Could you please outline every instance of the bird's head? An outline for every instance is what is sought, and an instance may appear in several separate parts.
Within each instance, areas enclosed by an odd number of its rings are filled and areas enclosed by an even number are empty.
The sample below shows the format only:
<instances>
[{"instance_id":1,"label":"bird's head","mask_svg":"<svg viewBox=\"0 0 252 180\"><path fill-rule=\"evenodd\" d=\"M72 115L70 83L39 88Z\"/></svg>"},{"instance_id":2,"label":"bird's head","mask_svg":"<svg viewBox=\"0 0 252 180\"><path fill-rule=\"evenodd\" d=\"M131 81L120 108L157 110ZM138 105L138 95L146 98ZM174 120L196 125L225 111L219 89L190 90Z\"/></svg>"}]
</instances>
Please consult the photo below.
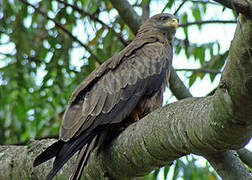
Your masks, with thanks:
<instances>
[{"instance_id":1,"label":"bird's head","mask_svg":"<svg viewBox=\"0 0 252 180\"><path fill-rule=\"evenodd\" d=\"M153 16L148 20L150 24L151 23L153 27L161 30L162 31L173 30L175 31L178 27L178 21L177 17L171 14L165 13L161 13L163 14L158 14Z\"/></svg>"},{"instance_id":2,"label":"bird's head","mask_svg":"<svg viewBox=\"0 0 252 180\"><path fill-rule=\"evenodd\" d=\"M153 16L144 23L140 29L141 32L141 28L144 32L147 29L156 31L161 32L161 33L166 35L168 39L172 39L175 33L177 28L178 28L178 18L175 16L171 14L167 13L162 13Z\"/></svg>"}]
</instances>

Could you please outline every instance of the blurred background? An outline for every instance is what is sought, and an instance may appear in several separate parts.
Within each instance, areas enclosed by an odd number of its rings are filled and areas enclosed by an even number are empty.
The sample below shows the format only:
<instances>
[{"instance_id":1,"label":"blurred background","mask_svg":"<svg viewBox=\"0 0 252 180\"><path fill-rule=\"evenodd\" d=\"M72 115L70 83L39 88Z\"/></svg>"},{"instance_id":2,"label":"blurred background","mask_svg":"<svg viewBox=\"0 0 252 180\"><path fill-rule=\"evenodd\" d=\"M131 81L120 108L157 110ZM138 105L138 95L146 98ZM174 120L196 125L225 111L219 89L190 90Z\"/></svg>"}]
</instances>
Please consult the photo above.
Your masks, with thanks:
<instances>
[{"instance_id":1,"label":"blurred background","mask_svg":"<svg viewBox=\"0 0 252 180\"><path fill-rule=\"evenodd\" d=\"M74 88L96 68L114 54L119 51L132 41L134 34L124 22L109 0L50 0L44 1L40 0L0 0L0 144L14 144L21 145L25 144L31 139L56 138L68 100ZM180 26L177 31L174 43L174 52L173 65L179 76L194 96L205 96L214 91L217 86L228 55L228 50L235 31L237 15L236 13L212 1L202 0L129 0L129 2L144 20L150 16L163 12L175 13L180 19ZM145 177L145 179L204 179L213 180L218 178L215 172L205 160L196 156L189 155L174 162L172 167L167 166L153 172ZM167 87L164 97L164 105L177 100ZM252 149L251 142L248 148Z\"/></svg>"}]
</instances>

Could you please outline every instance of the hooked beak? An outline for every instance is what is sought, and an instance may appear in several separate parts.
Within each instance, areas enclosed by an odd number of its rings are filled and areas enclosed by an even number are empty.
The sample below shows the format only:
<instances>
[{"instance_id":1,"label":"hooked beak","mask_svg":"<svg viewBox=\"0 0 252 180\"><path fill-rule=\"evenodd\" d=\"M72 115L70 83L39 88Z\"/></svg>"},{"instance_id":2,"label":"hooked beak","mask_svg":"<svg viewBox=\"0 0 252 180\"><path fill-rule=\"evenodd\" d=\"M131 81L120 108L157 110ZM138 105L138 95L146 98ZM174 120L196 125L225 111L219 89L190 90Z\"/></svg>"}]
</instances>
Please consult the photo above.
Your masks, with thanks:
<instances>
[{"instance_id":1,"label":"hooked beak","mask_svg":"<svg viewBox=\"0 0 252 180\"><path fill-rule=\"evenodd\" d=\"M170 18L167 22L167 23L164 24L167 26L172 27L176 29L178 28L178 19L177 18L173 18L171 20Z\"/></svg>"}]
</instances>

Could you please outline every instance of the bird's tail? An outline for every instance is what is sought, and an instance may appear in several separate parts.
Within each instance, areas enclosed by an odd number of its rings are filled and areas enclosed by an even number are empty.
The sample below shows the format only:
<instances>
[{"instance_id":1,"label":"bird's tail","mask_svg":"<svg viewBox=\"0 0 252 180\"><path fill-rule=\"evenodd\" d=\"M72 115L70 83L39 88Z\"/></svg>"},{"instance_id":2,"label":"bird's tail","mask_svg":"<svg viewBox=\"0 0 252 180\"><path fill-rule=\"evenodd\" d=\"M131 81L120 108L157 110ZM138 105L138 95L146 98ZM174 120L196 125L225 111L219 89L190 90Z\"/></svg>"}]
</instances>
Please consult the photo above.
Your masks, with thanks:
<instances>
[{"instance_id":1,"label":"bird's tail","mask_svg":"<svg viewBox=\"0 0 252 180\"><path fill-rule=\"evenodd\" d=\"M33 167L35 167L43 163L56 156L62 148L64 144L64 142L60 140L56 142L50 146L38 156L36 158L33 163Z\"/></svg>"},{"instance_id":2,"label":"bird's tail","mask_svg":"<svg viewBox=\"0 0 252 180\"><path fill-rule=\"evenodd\" d=\"M80 176L84 167L87 163L90 154L95 147L96 145L97 133L91 133L88 137L84 134L81 135L76 138L71 140L67 142L60 140L56 142L49 147L37 157L34 161L33 166L35 167L48 160L54 157L56 157L53 164L53 168L48 175L46 179L51 180L62 167L76 152L80 150L80 152L78 158L78 163L76 163L76 166L73 174L73 178L71 179L75 179L80 178ZM85 161L80 161L83 159Z\"/></svg>"},{"instance_id":3,"label":"bird's tail","mask_svg":"<svg viewBox=\"0 0 252 180\"><path fill-rule=\"evenodd\" d=\"M97 145L98 139L98 135L96 135L91 142L85 145L79 152L78 157L76 162L75 167L72 174L70 178L70 180L78 180L80 179L84 168L87 164L88 161L91 154L91 153Z\"/></svg>"}]
</instances>

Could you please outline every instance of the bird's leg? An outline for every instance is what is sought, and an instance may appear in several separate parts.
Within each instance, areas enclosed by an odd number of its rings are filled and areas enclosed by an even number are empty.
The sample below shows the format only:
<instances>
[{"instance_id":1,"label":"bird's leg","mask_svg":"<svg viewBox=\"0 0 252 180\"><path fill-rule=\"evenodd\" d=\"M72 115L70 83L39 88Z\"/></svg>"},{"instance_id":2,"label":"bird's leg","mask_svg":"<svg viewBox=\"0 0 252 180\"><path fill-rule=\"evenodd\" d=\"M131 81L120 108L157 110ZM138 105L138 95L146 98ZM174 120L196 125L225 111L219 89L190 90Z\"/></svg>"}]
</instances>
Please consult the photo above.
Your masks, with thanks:
<instances>
[{"instance_id":1,"label":"bird's leg","mask_svg":"<svg viewBox=\"0 0 252 180\"><path fill-rule=\"evenodd\" d=\"M135 122L139 120L140 119L138 113L134 113L132 116L133 122Z\"/></svg>"}]
</instances>

